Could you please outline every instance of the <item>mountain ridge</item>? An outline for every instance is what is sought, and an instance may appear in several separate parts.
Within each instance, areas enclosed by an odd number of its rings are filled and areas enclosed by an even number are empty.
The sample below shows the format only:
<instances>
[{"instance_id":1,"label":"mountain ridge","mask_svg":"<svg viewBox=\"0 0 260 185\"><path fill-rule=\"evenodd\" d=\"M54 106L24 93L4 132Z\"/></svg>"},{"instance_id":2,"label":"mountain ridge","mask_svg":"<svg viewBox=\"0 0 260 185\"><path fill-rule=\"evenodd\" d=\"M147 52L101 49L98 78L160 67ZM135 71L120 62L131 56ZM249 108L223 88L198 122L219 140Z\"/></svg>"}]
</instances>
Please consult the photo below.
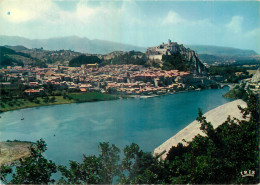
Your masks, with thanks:
<instances>
[{"instance_id":1,"label":"mountain ridge","mask_svg":"<svg viewBox=\"0 0 260 185\"><path fill-rule=\"evenodd\" d=\"M86 37L72 36L57 37L46 39L29 39L24 37L16 36L10 36L0 35L0 45L4 45L15 46L20 45L24 46L28 48L39 48L43 47L44 49L51 50L60 50L64 49L67 50L71 50L84 53L93 54L105 54L110 53L114 51L129 51L133 50L138 51L145 52L147 48L133 45L120 43L111 41L96 39L92 40ZM208 45L195 45L183 44L187 47L195 51L199 54L204 54L220 56L246 56L259 55L254 50L233 48L233 47L216 46Z\"/></svg>"},{"instance_id":2,"label":"mountain ridge","mask_svg":"<svg viewBox=\"0 0 260 185\"><path fill-rule=\"evenodd\" d=\"M256 51L248 49L242 49L230 47L221 46L207 45L187 45L183 44L187 47L191 49L196 51L199 54L215 55L218 56L247 56L258 55L258 53Z\"/></svg>"},{"instance_id":3,"label":"mountain ridge","mask_svg":"<svg viewBox=\"0 0 260 185\"><path fill-rule=\"evenodd\" d=\"M6 45L13 46L22 45L28 48L40 48L42 47L47 50L63 50L61 49L69 50L73 50L79 52L91 54L104 54L112 52L117 50L128 51L135 50L144 52L146 49L145 47L141 47L132 45L119 43L110 41L95 39L91 40L86 37L71 36L65 37L58 37L47 39L28 39L23 37L15 36L6 36L0 35L0 45Z\"/></svg>"}]
</instances>

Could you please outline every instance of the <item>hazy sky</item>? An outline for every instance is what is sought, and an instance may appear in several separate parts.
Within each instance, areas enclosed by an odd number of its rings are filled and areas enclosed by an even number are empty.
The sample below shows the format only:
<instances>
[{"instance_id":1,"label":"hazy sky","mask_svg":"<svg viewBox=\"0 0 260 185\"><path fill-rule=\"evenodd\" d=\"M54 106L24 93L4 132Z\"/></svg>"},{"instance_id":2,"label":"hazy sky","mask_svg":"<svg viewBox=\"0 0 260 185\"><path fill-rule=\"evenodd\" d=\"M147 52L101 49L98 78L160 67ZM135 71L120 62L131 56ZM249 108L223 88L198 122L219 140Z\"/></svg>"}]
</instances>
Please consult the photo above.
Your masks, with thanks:
<instances>
[{"instance_id":1,"label":"hazy sky","mask_svg":"<svg viewBox=\"0 0 260 185\"><path fill-rule=\"evenodd\" d=\"M106 40L142 46L152 46L160 44L162 42L167 42L168 38L179 43L190 44L199 44L227 46L245 49L253 49L260 52L260 18L259 20L260 5L258 1L166 1L136 1L132 0L126 1L99 0L101 1L75 0L66 1L58 0L0 0L0 35L20 36L30 38L46 38L68 36L74 35L91 39L97 39Z\"/></svg>"}]
</instances>

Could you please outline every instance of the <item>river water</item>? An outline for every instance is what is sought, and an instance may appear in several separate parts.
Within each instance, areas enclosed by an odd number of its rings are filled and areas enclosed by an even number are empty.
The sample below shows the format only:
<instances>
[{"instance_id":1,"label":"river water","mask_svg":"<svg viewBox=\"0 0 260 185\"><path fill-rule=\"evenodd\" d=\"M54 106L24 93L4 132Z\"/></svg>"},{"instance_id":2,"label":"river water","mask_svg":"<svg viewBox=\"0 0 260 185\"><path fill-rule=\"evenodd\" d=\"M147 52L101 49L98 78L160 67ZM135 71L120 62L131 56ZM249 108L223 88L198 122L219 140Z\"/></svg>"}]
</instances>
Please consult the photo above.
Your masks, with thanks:
<instances>
[{"instance_id":1,"label":"river water","mask_svg":"<svg viewBox=\"0 0 260 185\"><path fill-rule=\"evenodd\" d=\"M122 149L126 144L137 143L143 150L153 152L151 151L197 118L198 108L202 109L204 113L218 106L232 101L221 96L228 91L228 87L223 89L205 90L201 91L182 93L144 99L124 99L111 101L80 103L31 108L7 112L1 114L0 125L0 141L10 140L35 141L43 137L49 147L45 154L47 158L52 160L57 164L68 164L68 160L75 160L80 161L83 154L89 155L94 154L98 154L98 143L105 141L112 143ZM24 116L24 120L20 119Z\"/></svg>"}]
</instances>

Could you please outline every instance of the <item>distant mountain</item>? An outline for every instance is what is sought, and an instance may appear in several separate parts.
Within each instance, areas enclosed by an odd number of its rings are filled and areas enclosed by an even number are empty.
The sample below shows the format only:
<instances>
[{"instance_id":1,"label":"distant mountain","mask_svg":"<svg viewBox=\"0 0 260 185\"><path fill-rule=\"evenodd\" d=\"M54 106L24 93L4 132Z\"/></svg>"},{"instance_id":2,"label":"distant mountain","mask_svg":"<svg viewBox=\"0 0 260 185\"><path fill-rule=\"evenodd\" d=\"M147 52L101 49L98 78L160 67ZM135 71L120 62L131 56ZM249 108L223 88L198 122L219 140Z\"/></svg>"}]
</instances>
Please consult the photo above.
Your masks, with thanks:
<instances>
[{"instance_id":1,"label":"distant mountain","mask_svg":"<svg viewBox=\"0 0 260 185\"><path fill-rule=\"evenodd\" d=\"M19 46L19 47L23 46L29 48L29 49L34 48L42 48L46 50L72 50L77 52L93 54L106 54L115 51L129 51L133 50L138 51L145 52L147 48L143 47L140 47L132 45L124 44L108 41L95 39L91 40L85 37L84 38L76 36L63 37L46 39L28 39L23 37L11 36L0 36L0 45ZM203 54L221 56L247 56L258 55L254 50L246 50L228 47L213 46L207 45L185 45L185 47L194 50L199 54ZM14 50L19 51L19 48L13 48ZM22 47L21 50L25 50Z\"/></svg>"},{"instance_id":2,"label":"distant mountain","mask_svg":"<svg viewBox=\"0 0 260 185\"><path fill-rule=\"evenodd\" d=\"M84 53L95 54L104 54L109 53L115 51L129 51L133 50L138 51L143 51L143 53L146 49L147 48L130 45L113 42L100 40L94 39L96 40L91 40L87 38L83 38L75 36L44 39L29 39L21 37L13 36L0 36L0 45L4 45L15 46L20 45L24 46L28 48L42 48L46 50L71 50Z\"/></svg>"},{"instance_id":3,"label":"distant mountain","mask_svg":"<svg viewBox=\"0 0 260 185\"><path fill-rule=\"evenodd\" d=\"M218 56L248 56L257 55L257 53L253 50L247 50L234 48L228 47L215 46L205 45L184 45L187 47L191 49L196 51L199 54L215 55Z\"/></svg>"}]
</instances>

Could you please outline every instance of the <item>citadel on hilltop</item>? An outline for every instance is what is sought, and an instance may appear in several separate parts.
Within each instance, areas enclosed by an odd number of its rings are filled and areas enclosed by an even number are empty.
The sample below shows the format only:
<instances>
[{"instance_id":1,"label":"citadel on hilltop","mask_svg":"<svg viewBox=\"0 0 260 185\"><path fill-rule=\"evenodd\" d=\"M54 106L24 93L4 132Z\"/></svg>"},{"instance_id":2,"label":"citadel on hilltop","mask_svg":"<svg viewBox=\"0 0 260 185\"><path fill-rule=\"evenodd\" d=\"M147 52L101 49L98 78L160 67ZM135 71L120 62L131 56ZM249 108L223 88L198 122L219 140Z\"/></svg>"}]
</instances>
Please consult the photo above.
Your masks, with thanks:
<instances>
[{"instance_id":1,"label":"citadel on hilltop","mask_svg":"<svg viewBox=\"0 0 260 185\"><path fill-rule=\"evenodd\" d=\"M197 53L193 50L184 47L183 44L177 44L177 42L171 42L170 38L169 40L168 38L168 43L163 43L157 46L153 47L149 47L146 52L146 56L147 56L149 60L154 61L160 64L162 64L163 59L164 61L164 56L169 56L173 55L177 53L181 54L185 58L186 62L193 66L193 71L190 71L195 75L201 76L205 76L207 75L206 68L199 59Z\"/></svg>"},{"instance_id":2,"label":"citadel on hilltop","mask_svg":"<svg viewBox=\"0 0 260 185\"><path fill-rule=\"evenodd\" d=\"M147 55L149 59L154 60L162 60L162 56L165 55L171 55L175 52L179 52L184 50L184 48L182 44L178 45L177 42L171 42L170 38L169 40L168 38L168 42L166 45L164 42L161 44L157 46L153 47L148 47L147 52L146 50L146 55Z\"/></svg>"}]
</instances>

